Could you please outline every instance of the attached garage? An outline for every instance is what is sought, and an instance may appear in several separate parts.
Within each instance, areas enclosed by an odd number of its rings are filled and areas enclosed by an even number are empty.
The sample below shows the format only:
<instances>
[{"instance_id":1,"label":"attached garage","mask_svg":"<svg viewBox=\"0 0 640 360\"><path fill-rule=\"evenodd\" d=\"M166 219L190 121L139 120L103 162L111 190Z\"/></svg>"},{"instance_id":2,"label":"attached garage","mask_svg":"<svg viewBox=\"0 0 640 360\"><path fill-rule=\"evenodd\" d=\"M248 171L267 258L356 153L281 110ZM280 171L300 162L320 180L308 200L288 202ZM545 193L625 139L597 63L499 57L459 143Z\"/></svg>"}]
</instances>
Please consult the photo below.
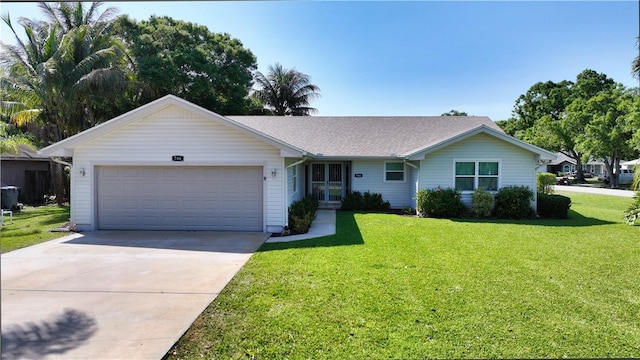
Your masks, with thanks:
<instances>
[{"instance_id":1,"label":"attached garage","mask_svg":"<svg viewBox=\"0 0 640 360\"><path fill-rule=\"evenodd\" d=\"M72 157L71 178L71 220L79 231L108 230L183 230L281 232L287 224L286 179L285 157L301 158L304 154L301 150L228 118L224 117L174 96L168 95L43 149L41 154L65 161Z\"/></svg>"},{"instance_id":2,"label":"attached garage","mask_svg":"<svg viewBox=\"0 0 640 360\"><path fill-rule=\"evenodd\" d=\"M261 167L204 167L100 166L96 168L97 174L97 216L99 229L160 230L207 230L230 231L263 231L263 171Z\"/></svg>"}]
</instances>

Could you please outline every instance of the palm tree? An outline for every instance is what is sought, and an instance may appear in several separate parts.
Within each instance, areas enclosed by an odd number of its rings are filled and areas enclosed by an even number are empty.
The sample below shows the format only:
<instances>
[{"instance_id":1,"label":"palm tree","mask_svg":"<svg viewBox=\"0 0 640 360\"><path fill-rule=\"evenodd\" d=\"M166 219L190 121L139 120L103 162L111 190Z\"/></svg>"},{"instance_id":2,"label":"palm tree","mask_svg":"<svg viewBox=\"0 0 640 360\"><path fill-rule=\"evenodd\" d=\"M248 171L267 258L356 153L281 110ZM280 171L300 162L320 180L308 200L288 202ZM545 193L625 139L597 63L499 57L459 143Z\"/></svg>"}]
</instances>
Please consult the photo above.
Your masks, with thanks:
<instances>
[{"instance_id":1,"label":"palm tree","mask_svg":"<svg viewBox=\"0 0 640 360\"><path fill-rule=\"evenodd\" d=\"M0 76L0 86L17 101L23 101L28 110L15 113L12 118L19 126L39 118L50 128L43 142L47 143L56 142L94 125L92 111L89 100L94 98L112 94L124 88L126 80L122 64L125 52L123 44L109 35L103 22L96 22L96 27L89 21L72 28L63 28L59 22L44 22L20 18L19 22L27 36L27 41L23 42L17 34L9 17L3 15L2 20L6 23L15 36L17 44L13 46L2 44L3 53L0 57L0 61L7 71Z\"/></svg>"},{"instance_id":2,"label":"palm tree","mask_svg":"<svg viewBox=\"0 0 640 360\"><path fill-rule=\"evenodd\" d=\"M286 69L278 63L273 66L269 66L267 75L266 76L258 71L255 75L255 80L260 88L255 91L255 96L277 115L284 116L305 116L317 112L317 109L309 106L310 101L319 97L319 87L310 83L310 76L292 69Z\"/></svg>"},{"instance_id":3,"label":"palm tree","mask_svg":"<svg viewBox=\"0 0 640 360\"><path fill-rule=\"evenodd\" d=\"M81 2L74 3L62 2L52 4L45 2L40 2L39 6L49 23L58 25L64 33L68 32L75 28L83 26L88 26L96 34L101 34L113 24L113 20L118 12L116 8L110 7L101 13L98 13L99 8L104 4L101 2L93 2L89 8L85 10L85 5Z\"/></svg>"},{"instance_id":4,"label":"palm tree","mask_svg":"<svg viewBox=\"0 0 640 360\"><path fill-rule=\"evenodd\" d=\"M639 55L633 60L632 65L632 73L639 81L640 79L640 55ZM638 49L640 53L640 36L638 36L636 41L636 45Z\"/></svg>"},{"instance_id":5,"label":"palm tree","mask_svg":"<svg viewBox=\"0 0 640 360\"><path fill-rule=\"evenodd\" d=\"M35 122L39 125L41 139L44 145L56 142L94 125L91 102L125 88L126 78L123 70L124 46L116 39L109 35L105 16L96 16L101 21L91 21L96 15L95 8L100 5L95 5L82 18L82 22L65 20L48 22L20 18L18 22L26 35L26 41L22 41L8 15L1 16L17 40L15 45L1 44L0 63L3 69L0 75L0 90L9 96L9 100L22 103L24 110L18 111L11 116L11 120L20 126ZM58 200L62 201L60 180L62 172L58 164L52 164L53 181ZM84 12L80 4L75 7L75 15ZM55 13L57 8L41 5ZM66 5L59 5L59 9L64 9Z\"/></svg>"}]
</instances>

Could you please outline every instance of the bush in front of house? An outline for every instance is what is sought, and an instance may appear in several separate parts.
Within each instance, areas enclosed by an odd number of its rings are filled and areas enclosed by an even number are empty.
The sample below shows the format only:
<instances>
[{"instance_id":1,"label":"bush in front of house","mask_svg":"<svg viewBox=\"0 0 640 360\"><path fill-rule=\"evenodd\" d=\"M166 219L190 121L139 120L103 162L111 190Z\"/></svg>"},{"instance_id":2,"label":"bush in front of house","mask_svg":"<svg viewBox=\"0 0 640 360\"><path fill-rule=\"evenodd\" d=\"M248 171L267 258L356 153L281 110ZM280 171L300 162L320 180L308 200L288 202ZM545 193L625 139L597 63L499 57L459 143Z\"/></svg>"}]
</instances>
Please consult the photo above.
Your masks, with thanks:
<instances>
[{"instance_id":1,"label":"bush in front of house","mask_svg":"<svg viewBox=\"0 0 640 360\"><path fill-rule=\"evenodd\" d=\"M342 210L361 211L388 211L390 208L390 204L388 201L384 201L381 194L377 193L371 193L368 191L363 194L357 191L349 193L343 198L341 208Z\"/></svg>"},{"instance_id":2,"label":"bush in front of house","mask_svg":"<svg viewBox=\"0 0 640 360\"><path fill-rule=\"evenodd\" d=\"M492 211L494 207L494 200L493 195L489 192L483 189L478 189L473 192L471 203L471 211L475 217L480 218L485 218L491 216Z\"/></svg>"},{"instance_id":3,"label":"bush in front of house","mask_svg":"<svg viewBox=\"0 0 640 360\"><path fill-rule=\"evenodd\" d=\"M316 218L316 214L319 204L317 199L311 196L307 196L301 200L293 202L289 207L288 213L289 227L292 233L298 234L307 233L311 225L312 221Z\"/></svg>"},{"instance_id":4,"label":"bush in front of house","mask_svg":"<svg viewBox=\"0 0 640 360\"><path fill-rule=\"evenodd\" d=\"M439 187L434 189L420 189L416 195L417 205L417 211L420 217L450 218L457 218L462 216L466 209L461 199L460 193L458 190L451 188L447 188L443 189Z\"/></svg>"},{"instance_id":5,"label":"bush in front of house","mask_svg":"<svg viewBox=\"0 0 640 360\"><path fill-rule=\"evenodd\" d=\"M537 173L537 191L540 195L540 193L549 195L553 193L553 186L556 185L557 180L555 175L551 173Z\"/></svg>"},{"instance_id":6,"label":"bush in front of house","mask_svg":"<svg viewBox=\"0 0 640 360\"><path fill-rule=\"evenodd\" d=\"M507 186L500 189L495 196L495 214L497 218L504 219L526 219L531 218L535 215L530 203L533 198L533 192L529 187L523 186Z\"/></svg>"},{"instance_id":7,"label":"bush in front of house","mask_svg":"<svg viewBox=\"0 0 640 360\"><path fill-rule=\"evenodd\" d=\"M571 199L568 197L560 195L537 193L537 212L540 217L554 219L564 219L568 218L568 212L571 206Z\"/></svg>"},{"instance_id":8,"label":"bush in front of house","mask_svg":"<svg viewBox=\"0 0 640 360\"><path fill-rule=\"evenodd\" d=\"M636 223L640 223L640 191L638 191L634 197L634 201L631 205L626 211L624 217L624 221L629 225L635 225Z\"/></svg>"}]
</instances>

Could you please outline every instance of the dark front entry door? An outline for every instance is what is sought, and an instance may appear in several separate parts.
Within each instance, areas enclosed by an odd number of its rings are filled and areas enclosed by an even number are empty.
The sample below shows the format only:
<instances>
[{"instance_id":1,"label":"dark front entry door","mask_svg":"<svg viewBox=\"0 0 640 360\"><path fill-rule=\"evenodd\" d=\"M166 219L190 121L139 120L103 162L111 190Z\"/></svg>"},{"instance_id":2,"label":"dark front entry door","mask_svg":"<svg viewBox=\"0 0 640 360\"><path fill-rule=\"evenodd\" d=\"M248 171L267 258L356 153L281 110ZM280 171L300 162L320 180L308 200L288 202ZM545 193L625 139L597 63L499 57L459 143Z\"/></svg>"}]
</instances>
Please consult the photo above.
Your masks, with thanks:
<instances>
[{"instance_id":1,"label":"dark front entry door","mask_svg":"<svg viewBox=\"0 0 640 360\"><path fill-rule=\"evenodd\" d=\"M313 163L311 166L311 186L312 194L321 202L339 202L342 200L343 192L343 163Z\"/></svg>"}]
</instances>

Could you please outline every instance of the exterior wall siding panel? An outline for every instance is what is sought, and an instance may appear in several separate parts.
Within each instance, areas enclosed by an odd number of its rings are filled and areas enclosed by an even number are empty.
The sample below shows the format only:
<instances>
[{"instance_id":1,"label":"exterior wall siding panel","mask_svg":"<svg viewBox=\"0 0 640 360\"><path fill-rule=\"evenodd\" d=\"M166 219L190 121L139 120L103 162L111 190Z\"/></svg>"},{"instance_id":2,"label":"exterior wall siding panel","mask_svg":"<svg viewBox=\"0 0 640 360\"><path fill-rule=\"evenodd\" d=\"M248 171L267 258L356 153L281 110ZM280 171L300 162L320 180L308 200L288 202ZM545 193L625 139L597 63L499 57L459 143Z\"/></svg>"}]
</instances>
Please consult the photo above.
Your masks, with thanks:
<instances>
[{"instance_id":1,"label":"exterior wall siding panel","mask_svg":"<svg viewBox=\"0 0 640 360\"><path fill-rule=\"evenodd\" d=\"M536 186L535 163L534 154L486 134L479 134L465 140L429 154L421 161L420 172L420 189L427 189L439 187L447 188L455 186L454 179L454 163L455 159L476 160L488 159L500 161L500 187L513 185L520 186L527 186L535 192ZM471 194L467 194L462 196L465 203L470 203Z\"/></svg>"},{"instance_id":2,"label":"exterior wall siding panel","mask_svg":"<svg viewBox=\"0 0 640 360\"><path fill-rule=\"evenodd\" d=\"M384 182L384 170L385 162L381 160L357 160L352 162L351 179L351 187L352 191L379 193L383 195L383 200L389 201L392 208L403 208L412 206L411 195L411 191L410 168L405 165L405 182ZM362 174L362 177L355 177L355 174Z\"/></svg>"}]
</instances>

